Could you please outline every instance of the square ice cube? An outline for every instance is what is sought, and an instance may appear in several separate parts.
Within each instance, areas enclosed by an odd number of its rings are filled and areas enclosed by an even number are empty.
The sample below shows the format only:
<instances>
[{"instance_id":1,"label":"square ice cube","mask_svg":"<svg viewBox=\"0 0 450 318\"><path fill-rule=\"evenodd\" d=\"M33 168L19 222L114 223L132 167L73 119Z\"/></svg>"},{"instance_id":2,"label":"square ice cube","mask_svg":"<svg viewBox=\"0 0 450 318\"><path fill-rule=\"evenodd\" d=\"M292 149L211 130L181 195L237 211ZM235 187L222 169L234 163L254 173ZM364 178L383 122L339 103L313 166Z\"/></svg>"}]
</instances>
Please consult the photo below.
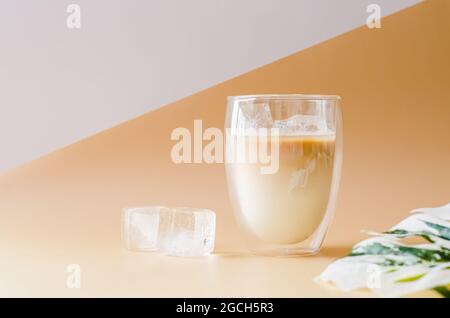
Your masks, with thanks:
<instances>
[{"instance_id":1,"label":"square ice cube","mask_svg":"<svg viewBox=\"0 0 450 318\"><path fill-rule=\"evenodd\" d=\"M159 229L160 217L160 211L167 208L155 206L153 207L145 207L127 208L123 209L122 220L122 238L126 247L131 250L137 250L148 251L157 250L157 241Z\"/></svg>"},{"instance_id":2,"label":"square ice cube","mask_svg":"<svg viewBox=\"0 0 450 318\"><path fill-rule=\"evenodd\" d=\"M153 251L157 250L167 255L180 256L199 256L206 255L212 252L214 248L215 230L215 213L209 210L190 208L170 208L159 206L153 207L133 208L123 209L123 218L122 223L123 231L123 239L126 247L132 250L149 251Z\"/></svg>"},{"instance_id":3,"label":"square ice cube","mask_svg":"<svg viewBox=\"0 0 450 318\"><path fill-rule=\"evenodd\" d=\"M165 215L161 218L160 231L158 237L158 247L160 251L168 255L179 256L200 256L209 254L214 250L215 230L215 212L204 209L198 209L192 208L180 207L172 209L171 213Z\"/></svg>"}]
</instances>

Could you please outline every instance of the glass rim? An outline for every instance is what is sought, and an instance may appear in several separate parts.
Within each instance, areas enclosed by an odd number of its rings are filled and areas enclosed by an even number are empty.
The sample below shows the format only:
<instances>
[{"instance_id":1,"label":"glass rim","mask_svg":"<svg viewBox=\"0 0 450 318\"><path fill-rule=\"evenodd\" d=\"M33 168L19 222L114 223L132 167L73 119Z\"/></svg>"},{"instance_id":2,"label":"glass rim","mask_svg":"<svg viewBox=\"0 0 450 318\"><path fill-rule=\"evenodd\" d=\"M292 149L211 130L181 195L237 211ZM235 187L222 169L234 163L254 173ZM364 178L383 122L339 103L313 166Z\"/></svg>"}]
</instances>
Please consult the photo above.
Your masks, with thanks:
<instances>
[{"instance_id":1,"label":"glass rim","mask_svg":"<svg viewBox=\"0 0 450 318\"><path fill-rule=\"evenodd\" d=\"M229 101L248 101L260 99L273 100L312 100L310 101L319 100L330 100L337 101L341 100L341 97L337 95L331 95L309 94L254 94L250 95L244 95L228 96L227 99Z\"/></svg>"}]
</instances>

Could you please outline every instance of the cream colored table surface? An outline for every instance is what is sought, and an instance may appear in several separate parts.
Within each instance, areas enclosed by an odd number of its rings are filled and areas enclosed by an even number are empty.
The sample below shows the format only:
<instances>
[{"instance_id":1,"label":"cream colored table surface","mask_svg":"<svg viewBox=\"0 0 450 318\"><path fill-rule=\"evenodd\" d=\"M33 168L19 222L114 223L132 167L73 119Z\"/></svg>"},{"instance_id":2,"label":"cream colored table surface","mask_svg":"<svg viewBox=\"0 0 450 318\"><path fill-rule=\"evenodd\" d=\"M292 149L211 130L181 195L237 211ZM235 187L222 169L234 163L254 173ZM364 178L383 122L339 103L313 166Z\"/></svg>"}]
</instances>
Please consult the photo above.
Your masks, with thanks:
<instances>
[{"instance_id":1,"label":"cream colored table surface","mask_svg":"<svg viewBox=\"0 0 450 318\"><path fill-rule=\"evenodd\" d=\"M167 257L162 255L145 253L132 253L119 248L107 250L87 251L74 254L61 251L56 255L51 255L50 251L45 252L37 250L24 252L18 255L16 250L13 255L3 255L7 260L2 262L0 267L3 274L2 281L1 296L14 296L113 297L330 297L369 296L369 293L359 293L343 294L335 290L322 287L312 282L312 278L316 276L331 259L326 248L321 256L306 258L276 258L245 256L231 253L219 253L209 257L192 259ZM70 289L65 286L68 275L65 271L67 265L75 262L81 266L81 289Z\"/></svg>"},{"instance_id":2,"label":"cream colored table surface","mask_svg":"<svg viewBox=\"0 0 450 318\"><path fill-rule=\"evenodd\" d=\"M329 297L370 296L370 293L343 293L317 285L313 280L333 259L347 254L352 245L365 238L362 229L384 230L399 222L412 209L425 206L438 206L449 202L450 158L450 80L449 1L434 0L425 2L383 19L383 28L374 30L363 27L218 85L29 163L0 174L0 296L64 296L215 297ZM309 93L341 95L344 120L344 162L336 215L322 252L315 257L297 258L252 257L242 254L243 244L234 221L227 193L223 164L174 164L169 157L174 142L169 139L175 127L192 128L194 119L203 119L203 127L223 127L226 96L250 93ZM214 209L217 213L216 254L208 258L190 259L167 257L155 254L131 253L122 248L120 233L120 214L123 207L144 205L190 206ZM78 264L81 269L81 289L69 289L66 285L68 264Z\"/></svg>"},{"instance_id":3,"label":"cream colored table surface","mask_svg":"<svg viewBox=\"0 0 450 318\"><path fill-rule=\"evenodd\" d=\"M196 258L183 258L171 257L153 253L140 253L127 251L119 245L104 245L93 242L75 248L56 239L53 243L48 242L44 246L31 241L26 245L16 246L1 246L2 251L0 297L7 297L373 297L368 291L343 293L331 287L316 284L313 280L336 256L346 253L347 248L324 247L321 253L312 257L300 257L278 258L246 255L242 252L219 252L208 257ZM78 264L81 270L81 289L67 288L67 282L71 275L65 271L70 264ZM426 292L411 296L434 297L434 293ZM61 231L70 224L61 224Z\"/></svg>"}]
</instances>

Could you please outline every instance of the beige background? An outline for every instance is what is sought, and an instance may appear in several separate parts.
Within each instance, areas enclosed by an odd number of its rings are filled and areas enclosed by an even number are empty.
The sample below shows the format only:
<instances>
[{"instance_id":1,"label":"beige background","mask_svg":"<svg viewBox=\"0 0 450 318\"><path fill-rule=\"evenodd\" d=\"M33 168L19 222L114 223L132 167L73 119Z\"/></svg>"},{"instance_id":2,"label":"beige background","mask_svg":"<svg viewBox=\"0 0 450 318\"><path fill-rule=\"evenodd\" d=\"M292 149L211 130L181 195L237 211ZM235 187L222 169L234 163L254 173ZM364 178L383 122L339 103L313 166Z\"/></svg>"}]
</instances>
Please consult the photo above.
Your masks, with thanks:
<instances>
[{"instance_id":1,"label":"beige background","mask_svg":"<svg viewBox=\"0 0 450 318\"><path fill-rule=\"evenodd\" d=\"M368 296L365 292L345 294L315 284L311 280L335 258L346 254L352 245L365 237L361 229L384 229L394 224L415 207L440 205L450 201L450 40L450 2L443 0L428 1L383 19L381 29L373 30L363 27L201 92L0 175L0 296L286 296L291 297L324 296ZM277 258L253 257L243 254L243 244L233 219L226 189L223 165L174 165L170 159L170 132L177 127L192 127L194 119L202 119L204 126L223 127L226 96L249 93L301 93L338 94L343 97L344 129L344 166L336 216L322 252L318 256L306 258ZM184 259L124 251L120 241L120 211L122 207L149 204L182 205L211 208L218 213L217 254L209 258ZM82 269L82 289L66 289L66 266L72 263L80 264Z\"/></svg>"}]
</instances>

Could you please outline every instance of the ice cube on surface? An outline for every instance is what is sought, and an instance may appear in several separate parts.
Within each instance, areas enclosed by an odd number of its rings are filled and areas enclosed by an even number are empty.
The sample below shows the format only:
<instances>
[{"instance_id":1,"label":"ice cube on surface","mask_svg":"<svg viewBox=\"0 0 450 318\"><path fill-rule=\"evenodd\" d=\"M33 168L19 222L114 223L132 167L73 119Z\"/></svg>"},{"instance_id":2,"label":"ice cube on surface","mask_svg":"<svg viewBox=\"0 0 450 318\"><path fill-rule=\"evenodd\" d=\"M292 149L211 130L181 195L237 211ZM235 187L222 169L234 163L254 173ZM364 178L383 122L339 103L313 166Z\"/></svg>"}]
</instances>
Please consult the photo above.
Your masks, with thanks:
<instances>
[{"instance_id":1,"label":"ice cube on surface","mask_svg":"<svg viewBox=\"0 0 450 318\"><path fill-rule=\"evenodd\" d=\"M135 250L140 250L145 251L156 250L168 255L177 256L199 256L206 255L212 252L214 248L215 232L215 214L212 210L190 208L146 207L148 208L124 209L123 225L124 241L127 248Z\"/></svg>"},{"instance_id":2,"label":"ice cube on surface","mask_svg":"<svg viewBox=\"0 0 450 318\"><path fill-rule=\"evenodd\" d=\"M320 116L296 114L286 119L280 120L275 120L273 124L274 128L278 128L281 135L286 135L319 134L327 134L331 133L327 125L326 119Z\"/></svg>"},{"instance_id":3,"label":"ice cube on surface","mask_svg":"<svg viewBox=\"0 0 450 318\"><path fill-rule=\"evenodd\" d=\"M215 230L215 212L204 209L186 208L176 208L172 209L172 213L162 220L163 225L158 237L159 243L159 250L163 253L174 256L200 256L209 254L214 250Z\"/></svg>"},{"instance_id":4,"label":"ice cube on surface","mask_svg":"<svg viewBox=\"0 0 450 318\"><path fill-rule=\"evenodd\" d=\"M157 239L159 230L160 216L160 211L166 208L162 207L159 207L156 206L152 207L147 207L129 208L123 209L122 216L122 237L126 247L131 250L146 250L151 251L157 249Z\"/></svg>"}]
</instances>

